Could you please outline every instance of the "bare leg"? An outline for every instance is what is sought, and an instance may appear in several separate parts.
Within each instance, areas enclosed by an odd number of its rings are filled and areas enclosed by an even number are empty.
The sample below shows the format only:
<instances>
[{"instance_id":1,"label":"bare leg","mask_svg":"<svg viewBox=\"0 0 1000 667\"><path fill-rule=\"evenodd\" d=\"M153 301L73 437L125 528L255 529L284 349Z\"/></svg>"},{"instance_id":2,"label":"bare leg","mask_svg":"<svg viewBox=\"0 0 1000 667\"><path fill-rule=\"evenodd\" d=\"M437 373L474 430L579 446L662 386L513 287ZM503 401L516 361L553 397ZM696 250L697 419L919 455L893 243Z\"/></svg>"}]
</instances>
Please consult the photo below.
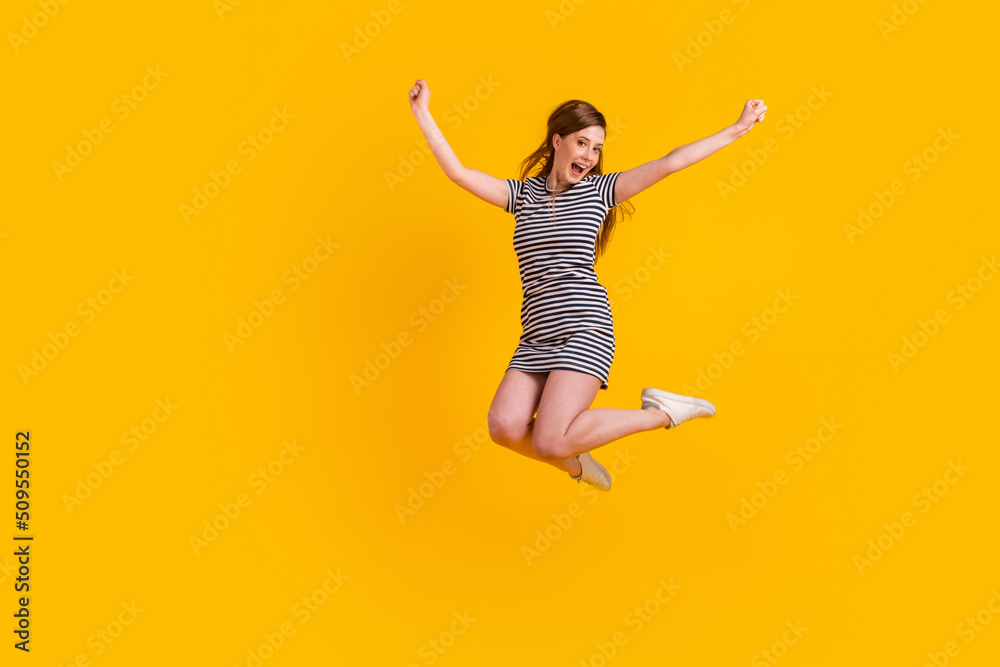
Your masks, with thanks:
<instances>
[{"instance_id":1,"label":"bare leg","mask_svg":"<svg viewBox=\"0 0 1000 667\"><path fill-rule=\"evenodd\" d=\"M563 461L631 434L664 427L669 424L669 417L662 410L600 408L588 409L596 397L601 381L595 376L577 371L558 370L549 372L539 404L538 413L532 435L532 449L545 461Z\"/></svg>"},{"instance_id":2,"label":"bare leg","mask_svg":"<svg viewBox=\"0 0 1000 667\"><path fill-rule=\"evenodd\" d=\"M539 455L532 446L532 437L535 421L534 416L549 372L527 372L508 368L501 382L489 410L488 423L491 439L498 444L527 457L552 465L560 470L578 476L582 470L580 462L574 457L564 457L560 459L547 458Z\"/></svg>"},{"instance_id":3,"label":"bare leg","mask_svg":"<svg viewBox=\"0 0 1000 667\"><path fill-rule=\"evenodd\" d=\"M574 456L558 459L545 458L535 451L532 445L532 436L536 419L532 419L527 428L527 435L519 441L504 445L504 446L523 455L541 462L550 464L561 470L577 476L583 471L580 463Z\"/></svg>"}]
</instances>

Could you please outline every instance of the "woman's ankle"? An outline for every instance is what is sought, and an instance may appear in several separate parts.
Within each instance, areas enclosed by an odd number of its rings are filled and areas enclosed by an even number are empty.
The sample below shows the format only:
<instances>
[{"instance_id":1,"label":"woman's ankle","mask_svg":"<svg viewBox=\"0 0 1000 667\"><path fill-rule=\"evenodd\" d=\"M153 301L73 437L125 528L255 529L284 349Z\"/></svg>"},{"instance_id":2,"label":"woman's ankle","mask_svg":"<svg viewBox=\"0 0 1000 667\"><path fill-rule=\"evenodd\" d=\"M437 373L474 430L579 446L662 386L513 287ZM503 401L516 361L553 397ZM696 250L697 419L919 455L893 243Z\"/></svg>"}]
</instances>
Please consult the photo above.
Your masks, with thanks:
<instances>
[{"instance_id":1,"label":"woman's ankle","mask_svg":"<svg viewBox=\"0 0 1000 667\"><path fill-rule=\"evenodd\" d=\"M656 408L642 408L646 412L653 413L660 417L661 421L649 429L670 426L672 425L672 421L667 413L663 410Z\"/></svg>"},{"instance_id":2,"label":"woman's ankle","mask_svg":"<svg viewBox=\"0 0 1000 667\"><path fill-rule=\"evenodd\" d=\"M582 465L579 460L579 455L570 457L561 461L561 469L563 470L575 478L579 478L582 474ZM574 470L574 467L578 468L578 472Z\"/></svg>"}]
</instances>

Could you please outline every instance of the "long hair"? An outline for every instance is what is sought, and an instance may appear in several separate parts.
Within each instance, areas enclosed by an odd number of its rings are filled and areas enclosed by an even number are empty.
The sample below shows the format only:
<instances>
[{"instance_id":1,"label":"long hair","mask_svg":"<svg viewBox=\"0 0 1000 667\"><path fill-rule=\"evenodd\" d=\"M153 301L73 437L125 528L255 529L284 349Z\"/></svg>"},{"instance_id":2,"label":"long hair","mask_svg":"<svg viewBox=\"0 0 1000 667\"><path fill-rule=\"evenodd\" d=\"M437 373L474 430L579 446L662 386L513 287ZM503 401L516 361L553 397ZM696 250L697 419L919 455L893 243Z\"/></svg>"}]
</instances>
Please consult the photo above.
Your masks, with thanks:
<instances>
[{"instance_id":1,"label":"long hair","mask_svg":"<svg viewBox=\"0 0 1000 667\"><path fill-rule=\"evenodd\" d=\"M560 104L550 115L547 122L546 136L537 149L521 162L521 181L530 175L546 178L551 174L555 156L552 140L554 135L558 134L563 137L591 126L601 126L607 132L605 117L591 104L583 100L573 99ZM634 207L628 199L618 205L610 208L603 222L598 236L595 242L595 266L598 257L602 255L610 241L619 218L623 220L626 213L630 216L634 211ZM597 162L588 175L592 174L603 175L603 163L604 149L599 152ZM534 174L530 173L540 164L540 169ZM558 192L552 192L553 199Z\"/></svg>"}]
</instances>

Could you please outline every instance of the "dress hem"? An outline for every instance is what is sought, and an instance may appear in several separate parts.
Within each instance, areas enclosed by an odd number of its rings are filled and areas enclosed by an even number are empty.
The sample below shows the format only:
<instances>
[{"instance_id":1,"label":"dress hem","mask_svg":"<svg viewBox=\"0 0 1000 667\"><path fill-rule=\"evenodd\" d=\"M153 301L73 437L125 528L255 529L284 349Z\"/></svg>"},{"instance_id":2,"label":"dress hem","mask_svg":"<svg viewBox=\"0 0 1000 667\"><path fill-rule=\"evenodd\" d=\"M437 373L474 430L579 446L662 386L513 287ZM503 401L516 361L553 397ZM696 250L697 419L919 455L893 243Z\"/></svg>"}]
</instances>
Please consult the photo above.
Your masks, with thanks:
<instances>
[{"instance_id":1,"label":"dress hem","mask_svg":"<svg viewBox=\"0 0 1000 667\"><path fill-rule=\"evenodd\" d=\"M555 370L567 370L593 376L601 380L602 384L599 389L607 390L609 385L607 379L603 378L595 373L581 370L578 368L574 368L563 366L558 366L547 368L523 368L513 364L510 364L505 371L511 369L519 370L525 372L549 372Z\"/></svg>"}]
</instances>

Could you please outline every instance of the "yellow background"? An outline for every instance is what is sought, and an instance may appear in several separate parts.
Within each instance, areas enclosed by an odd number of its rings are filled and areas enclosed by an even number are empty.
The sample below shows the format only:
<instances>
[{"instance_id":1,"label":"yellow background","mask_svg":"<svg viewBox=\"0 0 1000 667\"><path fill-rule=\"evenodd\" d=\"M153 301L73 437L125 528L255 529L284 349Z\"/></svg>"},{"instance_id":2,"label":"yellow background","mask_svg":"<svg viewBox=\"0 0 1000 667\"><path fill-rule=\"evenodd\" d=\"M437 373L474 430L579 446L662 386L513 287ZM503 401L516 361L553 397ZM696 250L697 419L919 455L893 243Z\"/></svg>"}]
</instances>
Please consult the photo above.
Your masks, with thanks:
<instances>
[{"instance_id":1,"label":"yellow background","mask_svg":"<svg viewBox=\"0 0 1000 667\"><path fill-rule=\"evenodd\" d=\"M0 225L6 319L3 349L4 516L12 519L14 433L29 428L32 441L32 651L13 650L13 555L0 558L3 664L252 665L267 634L295 628L261 665L746 665L781 647L787 623L809 628L777 661L783 665L922 665L953 640L958 667L998 664L1000 618L963 637L959 625L985 607L1000 584L997 562L996 336L1000 281L988 280L960 310L947 296L997 253L996 6L982 3L910 2L893 32L879 30L900 3L682 2L442 3L278 3L247 0L222 13L211 3L69 2L16 49L10 39L41 6L29 0L5 2L3 215ZM564 99L585 98L622 129L606 147L604 171L624 171L732 124L747 98L764 99L768 117L734 145L642 192L596 268L615 305L617 350L609 381L594 407L637 407L643 386L682 392L737 340L745 349L701 394L718 406L716 417L627 437L594 451L608 465L626 451L634 460L607 495L590 493L558 471L495 445L486 436L486 412L519 337L520 286L512 243L513 217L454 186L425 153L406 95L418 77L428 82L436 122L464 164L506 179L543 138L546 115ZM726 518L780 469L789 480L735 533ZM852 244L843 228L896 180L906 189ZM180 208L234 159L242 168L200 213L185 221ZM224 338L277 288L285 300L232 352ZM61 181L52 167L104 119L115 126ZM862 574L855 561L908 510L916 522ZM824 417L844 425L799 471L785 455L815 436ZM197 553L190 541L243 492L252 502ZM269 123L275 107L295 116L250 162L239 147ZM770 308L780 288L800 297L752 343L743 327ZM941 308L950 319L896 370L889 360ZM770 138L777 150L725 199L718 187ZM19 369L73 321L80 330L27 382ZM923 514L912 498L944 477L951 460L970 468ZM903 169L949 127L958 136L915 181ZM283 276L313 254L320 237L338 246L296 290ZM304 449L259 493L251 478L293 440ZM124 269L133 278L88 322L78 309ZM167 73L123 119L111 105L143 82L148 67ZM450 462L452 474L402 521L397 506ZM360 391L351 382L403 333L410 342ZM303 623L301 600L323 586L328 570L349 577ZM117 452L120 464L79 504L65 499ZM466 287L425 326L413 314L434 306L450 279ZM151 431L133 452L120 439L143 421ZM643 604L655 610L637 633L627 614ZM668 603L653 603L661 579L681 587ZM529 562L523 553L548 529L555 538ZM674 58L700 37L703 51L680 68ZM671 254L660 270L644 273L652 248ZM143 610L124 629L114 625L132 601ZM553 523L575 503L580 510L565 531ZM158 398L179 407L156 423ZM625 297L628 275L642 287Z\"/></svg>"}]
</instances>

